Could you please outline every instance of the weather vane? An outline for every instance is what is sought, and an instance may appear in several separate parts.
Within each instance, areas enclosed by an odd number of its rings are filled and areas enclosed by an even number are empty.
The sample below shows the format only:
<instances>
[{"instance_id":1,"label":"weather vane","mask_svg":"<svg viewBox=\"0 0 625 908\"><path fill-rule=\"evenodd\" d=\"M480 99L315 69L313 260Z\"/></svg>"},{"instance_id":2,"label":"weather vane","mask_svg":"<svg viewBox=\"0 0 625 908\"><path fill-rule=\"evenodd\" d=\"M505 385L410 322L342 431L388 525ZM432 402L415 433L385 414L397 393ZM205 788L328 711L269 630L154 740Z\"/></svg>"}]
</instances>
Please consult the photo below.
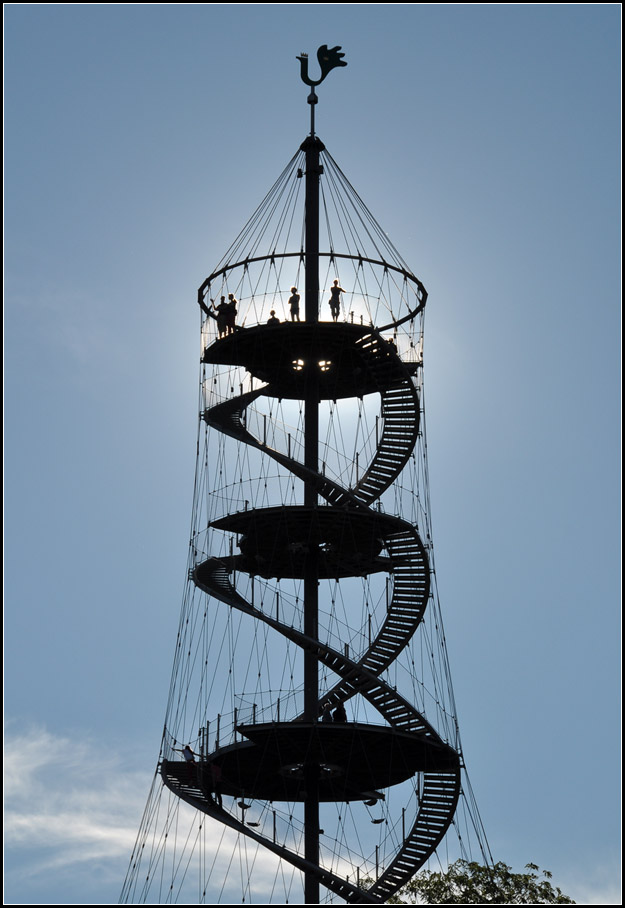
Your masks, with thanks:
<instances>
[{"instance_id":1,"label":"weather vane","mask_svg":"<svg viewBox=\"0 0 625 908\"><path fill-rule=\"evenodd\" d=\"M318 100L315 91L315 87L321 83L333 68L346 66L347 62L342 59L345 55L341 52L341 46L336 46L330 49L326 45L322 45L317 52L317 57L321 73L321 78L314 80L310 79L308 72L308 54L304 53L295 58L300 61L300 75L305 84L311 87L311 91L308 97L308 102L311 106L311 134L314 135L314 106Z\"/></svg>"}]
</instances>

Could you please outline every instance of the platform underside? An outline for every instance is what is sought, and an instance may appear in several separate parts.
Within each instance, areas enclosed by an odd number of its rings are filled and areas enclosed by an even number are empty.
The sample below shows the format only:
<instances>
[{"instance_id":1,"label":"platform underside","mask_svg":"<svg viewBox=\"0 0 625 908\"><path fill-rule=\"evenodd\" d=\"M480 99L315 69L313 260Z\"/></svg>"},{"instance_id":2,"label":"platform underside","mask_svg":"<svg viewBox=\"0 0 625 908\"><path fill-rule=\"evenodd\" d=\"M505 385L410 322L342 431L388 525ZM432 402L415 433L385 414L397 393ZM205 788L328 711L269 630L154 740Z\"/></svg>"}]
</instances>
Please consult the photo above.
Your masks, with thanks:
<instances>
[{"instance_id":1,"label":"platform underside","mask_svg":"<svg viewBox=\"0 0 625 908\"><path fill-rule=\"evenodd\" d=\"M385 538L406 530L406 523L398 518L369 510L341 509L323 506L313 508L294 506L250 510L226 516L210 524L214 528L238 534L241 554L231 567L261 577L300 578L304 576L307 556L313 548L317 553L319 578L359 576L390 569L390 559L381 555ZM197 581L202 583L202 565L197 568Z\"/></svg>"},{"instance_id":2,"label":"platform underside","mask_svg":"<svg viewBox=\"0 0 625 908\"><path fill-rule=\"evenodd\" d=\"M182 761L168 762L167 772L184 780L195 773L199 786L211 790L210 762L220 766L222 777L221 791L224 795L265 800L302 802L307 796L305 776L309 777L310 768L315 767L319 790L319 800L323 802L362 800L381 796L382 790L411 778L415 773L453 770L458 765L458 756L452 748L421 735L400 732L388 727L356 724L290 722L243 726L238 730L248 739L216 751L197 764L186 764Z\"/></svg>"},{"instance_id":3,"label":"platform underside","mask_svg":"<svg viewBox=\"0 0 625 908\"><path fill-rule=\"evenodd\" d=\"M345 323L319 322L314 324L285 322L275 326L264 325L239 329L235 333L214 342L204 351L203 363L244 366L255 378L268 383L267 395L287 399L304 399L310 374L314 373L320 399L329 400L358 397L381 390L377 381L356 342L372 332L372 327ZM392 371L385 378L391 380L394 363L398 379L403 375L402 365L393 347L388 346L388 361Z\"/></svg>"}]
</instances>

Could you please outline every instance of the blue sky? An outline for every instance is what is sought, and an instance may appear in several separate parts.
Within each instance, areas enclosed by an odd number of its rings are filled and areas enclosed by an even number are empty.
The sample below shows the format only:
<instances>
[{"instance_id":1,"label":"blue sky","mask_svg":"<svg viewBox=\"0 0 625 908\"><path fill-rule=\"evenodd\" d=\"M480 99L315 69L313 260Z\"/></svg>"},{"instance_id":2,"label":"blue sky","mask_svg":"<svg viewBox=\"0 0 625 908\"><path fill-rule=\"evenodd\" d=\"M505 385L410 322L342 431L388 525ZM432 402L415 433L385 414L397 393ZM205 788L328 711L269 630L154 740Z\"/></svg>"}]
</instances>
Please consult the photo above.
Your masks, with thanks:
<instances>
[{"instance_id":1,"label":"blue sky","mask_svg":"<svg viewBox=\"0 0 625 908\"><path fill-rule=\"evenodd\" d=\"M466 759L493 855L520 870L529 860L554 872L554 882L580 903L620 903L620 386L621 10L618 4L504 5L206 5L5 5L5 757L7 768L5 899L11 903L109 903L117 900L157 757L186 565L195 451L199 343L196 292L307 134L309 110L295 55L340 43L349 64L326 83L317 111L318 134L428 291L425 373L432 507L437 573Z\"/></svg>"}]
</instances>

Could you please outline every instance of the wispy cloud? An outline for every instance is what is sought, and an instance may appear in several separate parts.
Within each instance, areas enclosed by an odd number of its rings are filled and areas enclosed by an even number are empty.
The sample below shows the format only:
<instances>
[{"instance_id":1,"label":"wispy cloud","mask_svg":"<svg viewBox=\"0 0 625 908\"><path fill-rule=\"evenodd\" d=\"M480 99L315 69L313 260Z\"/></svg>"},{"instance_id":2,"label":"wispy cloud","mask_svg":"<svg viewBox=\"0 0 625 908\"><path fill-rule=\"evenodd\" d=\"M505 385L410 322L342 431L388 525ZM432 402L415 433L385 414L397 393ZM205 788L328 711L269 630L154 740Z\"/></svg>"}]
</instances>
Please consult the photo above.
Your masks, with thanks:
<instances>
[{"instance_id":1,"label":"wispy cloud","mask_svg":"<svg viewBox=\"0 0 625 908\"><path fill-rule=\"evenodd\" d=\"M18 892L21 884L29 884L38 876L45 874L49 886L51 871L97 864L102 870L107 863L111 875L120 880L120 868L130 855L150 782L150 773L127 770L118 754L105 753L93 742L72 740L54 735L42 727L16 731L10 725L5 737L5 831L7 886ZM22 862L28 854L26 879Z\"/></svg>"},{"instance_id":2,"label":"wispy cloud","mask_svg":"<svg viewBox=\"0 0 625 908\"><path fill-rule=\"evenodd\" d=\"M620 877L620 857L615 853L613 862L607 861L601 866L585 866L582 877L579 871L557 879L557 884L562 891L574 899L578 904L595 905L622 905L622 891L619 883Z\"/></svg>"},{"instance_id":3,"label":"wispy cloud","mask_svg":"<svg viewBox=\"0 0 625 908\"><path fill-rule=\"evenodd\" d=\"M5 738L5 795L6 893L8 901L15 904L42 903L102 903L117 901L135 842L152 779L151 773L129 769L127 756L108 750L104 752L94 741L76 740L55 735L42 727L17 730L9 725ZM241 847L245 862L254 868L255 895L272 893L279 875L293 877L292 868L279 870L280 860L248 840L241 843L236 833L204 817L203 858L212 869L208 882L222 901L229 902L233 884L237 889L236 897L241 898L241 879L233 879L232 867L240 864L238 852ZM181 841L191 842L197 835L196 813L181 803L180 827L187 826ZM41 899L32 897L38 892L46 895ZM101 897L107 891L109 899Z\"/></svg>"}]
</instances>

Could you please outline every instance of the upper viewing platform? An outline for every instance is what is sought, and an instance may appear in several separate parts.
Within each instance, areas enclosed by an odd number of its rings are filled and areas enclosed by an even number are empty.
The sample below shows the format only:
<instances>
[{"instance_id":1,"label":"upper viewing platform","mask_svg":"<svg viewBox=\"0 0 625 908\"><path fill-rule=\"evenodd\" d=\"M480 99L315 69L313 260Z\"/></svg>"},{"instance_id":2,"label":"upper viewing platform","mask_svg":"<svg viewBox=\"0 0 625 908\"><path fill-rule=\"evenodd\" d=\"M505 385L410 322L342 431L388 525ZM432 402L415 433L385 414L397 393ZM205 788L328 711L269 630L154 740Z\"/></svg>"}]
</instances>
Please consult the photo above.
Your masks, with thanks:
<instances>
[{"instance_id":1,"label":"upper viewing platform","mask_svg":"<svg viewBox=\"0 0 625 908\"><path fill-rule=\"evenodd\" d=\"M306 182L310 177L309 139L302 144L221 261L198 290L198 302L205 316L202 335L203 361L222 362L216 349L209 354L207 348L215 344L231 347L234 337L244 345L243 334L252 329L319 323L329 328L322 333L332 347L331 334L344 343L349 335L374 329L396 344L399 327L412 321L424 309L428 295L422 283L410 270L323 145L318 141L314 174L319 190L318 245L312 253L306 239ZM314 254L318 267L315 286L307 269L307 258ZM419 353L400 348L401 361L418 362ZM304 337L307 332L288 331L288 338Z\"/></svg>"},{"instance_id":2,"label":"upper viewing platform","mask_svg":"<svg viewBox=\"0 0 625 908\"><path fill-rule=\"evenodd\" d=\"M403 357L398 356L397 344L392 336L382 337L373 327L347 322L324 322L312 323L287 321L238 329L218 340L205 346L202 361L213 364L242 366L260 381L268 383L264 393L279 398L302 398L312 369L318 377L319 399L336 399L362 396L402 382L420 366L419 351L408 342Z\"/></svg>"}]
</instances>

